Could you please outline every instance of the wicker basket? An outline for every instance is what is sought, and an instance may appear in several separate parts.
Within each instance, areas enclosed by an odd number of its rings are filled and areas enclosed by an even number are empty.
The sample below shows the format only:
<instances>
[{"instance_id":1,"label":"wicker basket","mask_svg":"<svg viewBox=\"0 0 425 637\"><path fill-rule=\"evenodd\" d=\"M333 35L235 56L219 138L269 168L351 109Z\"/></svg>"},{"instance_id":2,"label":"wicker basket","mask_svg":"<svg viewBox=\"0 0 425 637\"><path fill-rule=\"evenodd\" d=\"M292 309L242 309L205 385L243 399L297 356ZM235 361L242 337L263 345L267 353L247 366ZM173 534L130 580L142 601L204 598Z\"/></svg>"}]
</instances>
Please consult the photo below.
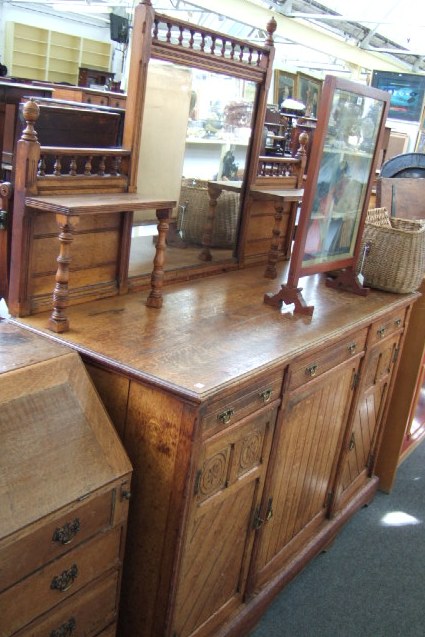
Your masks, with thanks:
<instances>
[{"instance_id":1,"label":"wicker basket","mask_svg":"<svg viewBox=\"0 0 425 637\"><path fill-rule=\"evenodd\" d=\"M398 293L407 293L415 291L420 285L425 274L425 220L412 220L390 217L386 208L377 208L368 210L364 231L359 261L356 270L364 275L364 285L383 290ZM368 251L363 262L363 251L367 245Z\"/></svg>"},{"instance_id":2,"label":"wicker basket","mask_svg":"<svg viewBox=\"0 0 425 637\"><path fill-rule=\"evenodd\" d=\"M209 210L209 199L207 187L207 181L190 179L182 181L179 204L177 226L183 240L187 242L201 245ZM211 242L211 247L232 248L235 244L239 210L239 194L223 190L217 202Z\"/></svg>"}]
</instances>

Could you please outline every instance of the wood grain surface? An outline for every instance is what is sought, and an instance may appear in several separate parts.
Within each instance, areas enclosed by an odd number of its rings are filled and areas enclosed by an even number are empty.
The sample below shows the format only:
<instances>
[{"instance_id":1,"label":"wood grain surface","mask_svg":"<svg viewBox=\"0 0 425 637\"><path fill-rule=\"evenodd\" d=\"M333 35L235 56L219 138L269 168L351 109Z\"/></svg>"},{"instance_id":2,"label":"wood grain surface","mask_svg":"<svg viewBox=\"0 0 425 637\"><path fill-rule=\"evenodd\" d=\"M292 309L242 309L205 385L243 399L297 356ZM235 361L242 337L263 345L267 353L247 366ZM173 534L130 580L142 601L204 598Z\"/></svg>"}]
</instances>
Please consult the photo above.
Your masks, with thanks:
<instances>
[{"instance_id":1,"label":"wood grain surface","mask_svg":"<svg viewBox=\"0 0 425 637\"><path fill-rule=\"evenodd\" d=\"M74 346L94 360L99 360L145 381L151 381L200 401L221 386L237 383L245 375L262 372L271 367L281 367L286 361L304 353L310 348L328 344L384 315L391 308L401 306L417 295L398 295L373 290L366 297L327 288L322 274L300 279L306 301L316 307L312 318L294 315L291 306L284 306L281 311L264 304L263 297L266 292L276 292L286 280L286 264L279 264L277 277L273 282L263 277L264 268L259 266L193 281L180 283L163 289L164 303L160 310L145 307L147 291L69 307L70 331L60 337L60 341ZM13 320L22 325L30 327L55 338L46 327L46 313Z\"/></svg>"}]
</instances>

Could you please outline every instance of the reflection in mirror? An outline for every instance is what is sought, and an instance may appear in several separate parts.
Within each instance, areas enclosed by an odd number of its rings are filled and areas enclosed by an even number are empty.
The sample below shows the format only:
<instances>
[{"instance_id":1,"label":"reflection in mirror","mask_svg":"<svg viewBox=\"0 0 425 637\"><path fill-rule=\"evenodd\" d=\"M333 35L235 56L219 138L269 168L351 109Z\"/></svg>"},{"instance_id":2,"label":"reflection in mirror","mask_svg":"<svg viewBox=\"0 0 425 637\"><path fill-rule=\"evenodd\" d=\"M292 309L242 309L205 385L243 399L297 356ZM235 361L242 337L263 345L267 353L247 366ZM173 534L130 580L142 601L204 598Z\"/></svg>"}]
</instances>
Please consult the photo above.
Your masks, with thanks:
<instances>
[{"instance_id":1,"label":"reflection in mirror","mask_svg":"<svg viewBox=\"0 0 425 637\"><path fill-rule=\"evenodd\" d=\"M157 199L170 199L179 202L173 214L168 237L165 270L171 270L202 265L201 254L208 219L209 201L207 186L210 181L228 182L234 188L221 191L215 211L214 223L210 233L210 252L213 263L232 262L236 244L240 210L239 191L243 180L251 134L251 122L257 86L254 82L155 60L149 62L136 192ZM151 272L157 233L155 211L144 211L134 215L130 254L129 277L140 276Z\"/></svg>"},{"instance_id":2,"label":"reflection in mirror","mask_svg":"<svg viewBox=\"0 0 425 637\"><path fill-rule=\"evenodd\" d=\"M311 211L304 251L303 266L309 266L353 257L356 244L358 229L365 200L374 152L382 116L383 102L372 98L359 95L346 90L336 89L333 98L328 128L324 143L322 158L320 165L316 190Z\"/></svg>"}]
</instances>

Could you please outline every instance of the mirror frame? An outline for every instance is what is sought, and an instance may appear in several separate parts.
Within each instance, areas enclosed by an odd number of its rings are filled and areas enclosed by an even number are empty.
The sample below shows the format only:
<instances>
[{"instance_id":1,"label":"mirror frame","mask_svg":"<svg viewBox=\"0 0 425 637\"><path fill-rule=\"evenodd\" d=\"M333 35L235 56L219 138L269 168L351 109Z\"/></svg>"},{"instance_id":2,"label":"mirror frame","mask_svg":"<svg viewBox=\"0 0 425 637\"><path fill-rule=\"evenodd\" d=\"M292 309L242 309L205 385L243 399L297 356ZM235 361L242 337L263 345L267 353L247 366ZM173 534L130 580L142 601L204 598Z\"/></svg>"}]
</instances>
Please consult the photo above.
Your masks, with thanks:
<instances>
[{"instance_id":1,"label":"mirror frame","mask_svg":"<svg viewBox=\"0 0 425 637\"><path fill-rule=\"evenodd\" d=\"M247 152L244 177L240 193L240 216L239 229L235 254L238 262L241 245L247 200L247 194L257 175L261 149L268 94L271 81L274 56L273 34L277 25L273 16L267 25L267 37L264 45L259 45L164 15L156 13L151 4L151 0L144 0L135 8L129 68L126 112L123 135L123 147L131 151L128 192L136 192L137 177L149 61L153 59L174 63L181 66L191 67L255 82L257 89L253 108L251 140Z\"/></svg>"},{"instance_id":2,"label":"mirror frame","mask_svg":"<svg viewBox=\"0 0 425 637\"><path fill-rule=\"evenodd\" d=\"M311 315L315 307L306 304L302 296L298 283L300 277L320 273L339 271L326 281L328 286L340 289L348 289L353 292L364 295L368 293L368 289L363 287L361 280L354 270L358 261L365 220L369 204L379 152L382 145L386 120L389 108L390 97L387 92L360 84L346 79L328 75L324 81L318 117L318 125L314 139L298 227L296 233L293 252L289 266L287 282L276 295L266 294L263 302L280 308L283 304L295 304L295 312ZM310 263L304 259L307 237L314 207L317 202L316 195L321 168L324 164L324 158L328 137L330 121L334 107L334 98L337 91L348 93L358 99L369 98L381 105L380 115L375 122L375 137L369 152L363 155L370 158L369 168L362 199L358 200L356 214L357 226L350 244L353 248L339 258L325 258L320 262ZM349 147L343 147L340 152L352 153ZM354 151L355 155L362 155Z\"/></svg>"}]
</instances>

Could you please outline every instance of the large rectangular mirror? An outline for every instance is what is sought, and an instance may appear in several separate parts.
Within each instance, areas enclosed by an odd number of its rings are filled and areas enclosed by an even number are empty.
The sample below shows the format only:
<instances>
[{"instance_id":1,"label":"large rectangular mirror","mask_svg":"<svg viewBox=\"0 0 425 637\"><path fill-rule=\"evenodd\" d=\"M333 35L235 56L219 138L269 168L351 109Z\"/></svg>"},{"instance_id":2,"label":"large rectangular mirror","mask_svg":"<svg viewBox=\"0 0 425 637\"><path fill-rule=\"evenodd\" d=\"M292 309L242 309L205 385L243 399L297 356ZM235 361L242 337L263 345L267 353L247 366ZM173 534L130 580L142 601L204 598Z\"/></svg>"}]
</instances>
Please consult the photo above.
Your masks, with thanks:
<instances>
[{"instance_id":1,"label":"large rectangular mirror","mask_svg":"<svg viewBox=\"0 0 425 637\"><path fill-rule=\"evenodd\" d=\"M170 270L198 266L209 212L208 182L226 180L243 182L248 151L251 139L252 122L256 93L256 82L226 75L152 59L148 68L147 85L137 178L137 192L144 195L178 201L173 214L169 231L165 269ZM240 217L240 192L226 192L218 198L210 247L213 262L233 261ZM155 251L156 224L154 211L144 211L134 215L130 253L129 276L149 274Z\"/></svg>"},{"instance_id":2,"label":"large rectangular mirror","mask_svg":"<svg viewBox=\"0 0 425 637\"><path fill-rule=\"evenodd\" d=\"M176 280L220 271L237 267L244 233L246 194L258 171L258 160L263 141L264 120L274 52L272 36L276 28L276 22L272 17L268 23L264 45L255 44L193 24L155 13L149 0L144 0L136 7L133 27L123 143L131 152L129 189L149 198L176 201L169 225L165 251L160 254L164 270L169 272L169 280ZM150 274L157 241L155 211L146 211L133 217L129 250L129 287L136 289L145 283ZM219 197L213 187L220 188Z\"/></svg>"}]
</instances>

